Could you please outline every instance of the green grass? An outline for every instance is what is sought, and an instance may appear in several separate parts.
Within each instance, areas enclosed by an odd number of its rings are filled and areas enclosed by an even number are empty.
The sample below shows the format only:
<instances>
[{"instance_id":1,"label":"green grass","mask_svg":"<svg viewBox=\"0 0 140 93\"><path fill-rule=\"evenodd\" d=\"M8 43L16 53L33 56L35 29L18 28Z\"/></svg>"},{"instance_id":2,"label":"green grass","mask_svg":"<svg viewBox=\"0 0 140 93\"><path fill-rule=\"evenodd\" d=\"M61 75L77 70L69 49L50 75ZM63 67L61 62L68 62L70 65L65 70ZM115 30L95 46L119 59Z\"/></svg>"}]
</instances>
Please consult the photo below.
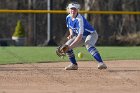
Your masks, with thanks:
<instances>
[{"instance_id":1,"label":"green grass","mask_svg":"<svg viewBox=\"0 0 140 93\"><path fill-rule=\"evenodd\" d=\"M63 59L59 58L55 53L56 47L0 47L0 64L4 64L17 63L26 63L43 62L50 62L59 61L57 62L64 61L68 61L68 58L66 57ZM140 60L140 47L97 47L104 61L105 60L136 60ZM81 48L75 48L74 50L76 57L78 61L81 60L94 60L90 54L87 51L84 47L79 47ZM77 58L77 56L78 52L82 52L84 53L84 57L81 59Z\"/></svg>"}]
</instances>

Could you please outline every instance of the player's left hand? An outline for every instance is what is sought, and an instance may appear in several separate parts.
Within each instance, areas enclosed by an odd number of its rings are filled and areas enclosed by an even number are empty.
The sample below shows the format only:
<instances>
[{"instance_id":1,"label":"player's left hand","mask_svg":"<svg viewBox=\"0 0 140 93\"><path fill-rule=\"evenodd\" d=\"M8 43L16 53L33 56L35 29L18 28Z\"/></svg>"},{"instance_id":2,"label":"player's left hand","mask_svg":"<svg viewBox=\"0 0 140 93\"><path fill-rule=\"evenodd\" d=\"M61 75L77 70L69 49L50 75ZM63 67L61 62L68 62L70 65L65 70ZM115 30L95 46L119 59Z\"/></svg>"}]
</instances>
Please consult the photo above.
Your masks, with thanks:
<instances>
[{"instance_id":1,"label":"player's left hand","mask_svg":"<svg viewBox=\"0 0 140 93\"><path fill-rule=\"evenodd\" d=\"M59 46L56 50L56 54L60 57L65 56L67 51L69 50L69 46L64 44L65 45Z\"/></svg>"}]
</instances>

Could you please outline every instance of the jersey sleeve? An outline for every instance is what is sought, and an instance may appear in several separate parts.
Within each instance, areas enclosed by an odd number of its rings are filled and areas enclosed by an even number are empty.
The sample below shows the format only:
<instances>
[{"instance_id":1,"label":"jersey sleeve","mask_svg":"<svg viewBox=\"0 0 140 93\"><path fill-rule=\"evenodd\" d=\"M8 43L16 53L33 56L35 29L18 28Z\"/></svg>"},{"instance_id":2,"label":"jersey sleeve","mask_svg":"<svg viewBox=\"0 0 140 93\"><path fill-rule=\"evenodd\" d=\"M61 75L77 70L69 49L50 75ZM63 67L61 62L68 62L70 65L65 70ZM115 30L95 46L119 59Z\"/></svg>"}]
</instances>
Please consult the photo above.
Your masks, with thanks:
<instances>
[{"instance_id":1,"label":"jersey sleeve","mask_svg":"<svg viewBox=\"0 0 140 93\"><path fill-rule=\"evenodd\" d=\"M79 17L78 20L79 29L78 30L79 33L77 34L83 34L84 32L84 25L83 18L81 17Z\"/></svg>"},{"instance_id":2,"label":"jersey sleeve","mask_svg":"<svg viewBox=\"0 0 140 93\"><path fill-rule=\"evenodd\" d=\"M68 19L69 21L69 16L67 16L66 19L66 24L67 28L69 28Z\"/></svg>"}]
</instances>

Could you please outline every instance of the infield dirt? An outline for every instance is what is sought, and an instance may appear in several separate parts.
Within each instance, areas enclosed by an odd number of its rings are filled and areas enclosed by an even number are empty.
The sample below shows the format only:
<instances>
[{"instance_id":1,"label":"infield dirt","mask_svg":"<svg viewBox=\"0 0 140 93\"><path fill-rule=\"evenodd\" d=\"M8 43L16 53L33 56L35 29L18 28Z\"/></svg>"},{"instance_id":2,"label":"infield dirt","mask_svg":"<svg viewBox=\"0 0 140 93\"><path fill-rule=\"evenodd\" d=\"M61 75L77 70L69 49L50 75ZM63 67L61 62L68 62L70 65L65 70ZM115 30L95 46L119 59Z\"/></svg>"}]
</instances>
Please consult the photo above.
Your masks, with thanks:
<instances>
[{"instance_id":1,"label":"infield dirt","mask_svg":"<svg viewBox=\"0 0 140 93\"><path fill-rule=\"evenodd\" d=\"M0 65L0 93L140 93L140 60L126 60L120 61L122 60L114 61L105 61L106 65L107 63L108 69L106 70L98 70L97 67L97 63L95 62L90 62L86 61L82 62L78 62L79 66L78 70L69 71L63 70L65 66L69 65L69 62L63 62L45 63L25 64L18 64L4 65Z\"/></svg>"}]
</instances>

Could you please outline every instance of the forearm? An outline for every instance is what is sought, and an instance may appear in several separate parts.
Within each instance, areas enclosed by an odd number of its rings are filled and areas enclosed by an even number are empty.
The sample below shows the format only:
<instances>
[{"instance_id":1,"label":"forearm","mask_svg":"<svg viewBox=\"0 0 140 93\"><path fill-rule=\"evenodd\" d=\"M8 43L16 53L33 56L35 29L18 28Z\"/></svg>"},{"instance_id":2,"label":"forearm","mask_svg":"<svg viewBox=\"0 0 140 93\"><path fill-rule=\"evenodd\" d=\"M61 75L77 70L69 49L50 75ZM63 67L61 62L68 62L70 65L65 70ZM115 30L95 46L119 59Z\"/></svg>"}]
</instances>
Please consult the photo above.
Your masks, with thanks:
<instances>
[{"instance_id":1,"label":"forearm","mask_svg":"<svg viewBox=\"0 0 140 93\"><path fill-rule=\"evenodd\" d=\"M70 45L69 47L71 48L71 49L75 47L78 43L79 42L82 40L82 35L78 35L75 39Z\"/></svg>"},{"instance_id":2,"label":"forearm","mask_svg":"<svg viewBox=\"0 0 140 93\"><path fill-rule=\"evenodd\" d=\"M71 39L73 37L73 33L71 29L69 29L69 37L68 35L67 39Z\"/></svg>"}]
</instances>

